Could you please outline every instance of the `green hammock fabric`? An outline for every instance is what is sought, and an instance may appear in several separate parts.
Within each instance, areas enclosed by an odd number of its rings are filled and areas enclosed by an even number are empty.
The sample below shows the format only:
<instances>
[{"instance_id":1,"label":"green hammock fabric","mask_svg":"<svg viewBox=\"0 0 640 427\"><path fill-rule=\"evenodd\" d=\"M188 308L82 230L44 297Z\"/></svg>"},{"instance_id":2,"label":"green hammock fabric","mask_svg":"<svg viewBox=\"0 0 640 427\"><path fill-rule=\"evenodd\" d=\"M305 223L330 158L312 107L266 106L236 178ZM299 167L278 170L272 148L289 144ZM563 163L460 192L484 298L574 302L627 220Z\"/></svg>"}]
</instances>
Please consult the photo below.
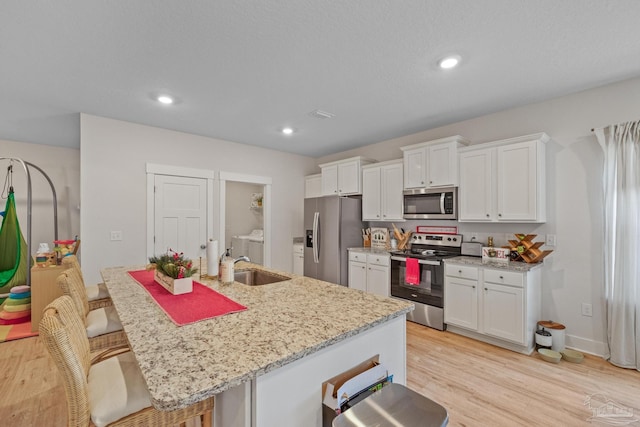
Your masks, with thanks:
<instances>
[{"instance_id":1,"label":"green hammock fabric","mask_svg":"<svg viewBox=\"0 0 640 427\"><path fill-rule=\"evenodd\" d=\"M17 218L14 195L11 190L6 203L5 213L0 230L0 293L7 293L14 286L22 285L26 284L28 261L27 245L21 232Z\"/></svg>"}]
</instances>

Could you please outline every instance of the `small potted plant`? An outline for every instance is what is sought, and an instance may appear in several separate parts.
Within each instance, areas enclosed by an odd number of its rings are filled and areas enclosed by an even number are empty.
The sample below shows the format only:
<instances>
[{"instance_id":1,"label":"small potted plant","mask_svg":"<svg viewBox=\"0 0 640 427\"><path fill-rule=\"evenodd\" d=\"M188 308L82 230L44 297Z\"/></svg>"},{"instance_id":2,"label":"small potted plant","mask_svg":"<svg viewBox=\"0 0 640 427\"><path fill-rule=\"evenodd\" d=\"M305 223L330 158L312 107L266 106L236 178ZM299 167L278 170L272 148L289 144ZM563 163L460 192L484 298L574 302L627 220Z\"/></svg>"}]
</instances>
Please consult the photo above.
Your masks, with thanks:
<instances>
[{"instance_id":1,"label":"small potted plant","mask_svg":"<svg viewBox=\"0 0 640 427\"><path fill-rule=\"evenodd\" d=\"M174 295L182 294L192 292L193 285L191 276L197 272L197 268L193 268L193 262L184 256L183 252L178 253L169 248L169 253L149 258L150 263L149 268L154 270L154 280Z\"/></svg>"}]
</instances>

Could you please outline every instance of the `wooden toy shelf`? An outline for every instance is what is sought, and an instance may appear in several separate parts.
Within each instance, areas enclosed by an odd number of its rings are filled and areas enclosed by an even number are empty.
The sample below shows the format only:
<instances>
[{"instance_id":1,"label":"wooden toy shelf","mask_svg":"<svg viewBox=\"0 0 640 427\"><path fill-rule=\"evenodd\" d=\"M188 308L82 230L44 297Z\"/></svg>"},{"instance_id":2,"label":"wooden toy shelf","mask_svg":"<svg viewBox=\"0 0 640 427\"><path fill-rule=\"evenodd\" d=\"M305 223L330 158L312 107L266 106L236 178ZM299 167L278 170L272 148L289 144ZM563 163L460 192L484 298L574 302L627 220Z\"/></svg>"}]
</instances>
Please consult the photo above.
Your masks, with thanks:
<instances>
[{"instance_id":1,"label":"wooden toy shelf","mask_svg":"<svg viewBox=\"0 0 640 427\"><path fill-rule=\"evenodd\" d=\"M531 241L538 235L532 234L515 234L516 240L508 240L510 245L509 248L512 252L518 254L517 258L511 258L515 261L523 261L529 263L536 263L540 262L548 255L554 251L550 250L541 250L539 249L545 242L535 242ZM521 251L517 250L520 246L524 249Z\"/></svg>"}]
</instances>

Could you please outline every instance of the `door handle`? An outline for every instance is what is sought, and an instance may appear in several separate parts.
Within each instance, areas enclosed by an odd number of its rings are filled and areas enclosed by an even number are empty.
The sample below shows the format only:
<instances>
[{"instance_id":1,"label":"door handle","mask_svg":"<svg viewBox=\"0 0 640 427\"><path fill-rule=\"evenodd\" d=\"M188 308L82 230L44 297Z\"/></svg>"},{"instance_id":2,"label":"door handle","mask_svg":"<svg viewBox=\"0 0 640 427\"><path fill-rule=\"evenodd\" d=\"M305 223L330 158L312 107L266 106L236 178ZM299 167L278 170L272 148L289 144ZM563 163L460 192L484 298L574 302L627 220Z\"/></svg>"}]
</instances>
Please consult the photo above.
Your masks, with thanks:
<instances>
[{"instance_id":1,"label":"door handle","mask_svg":"<svg viewBox=\"0 0 640 427\"><path fill-rule=\"evenodd\" d=\"M319 222L319 212L315 212L314 214L313 227L313 238L312 236L313 244L313 253L314 263L319 263L319 247L318 247L320 243L319 240L318 232Z\"/></svg>"}]
</instances>

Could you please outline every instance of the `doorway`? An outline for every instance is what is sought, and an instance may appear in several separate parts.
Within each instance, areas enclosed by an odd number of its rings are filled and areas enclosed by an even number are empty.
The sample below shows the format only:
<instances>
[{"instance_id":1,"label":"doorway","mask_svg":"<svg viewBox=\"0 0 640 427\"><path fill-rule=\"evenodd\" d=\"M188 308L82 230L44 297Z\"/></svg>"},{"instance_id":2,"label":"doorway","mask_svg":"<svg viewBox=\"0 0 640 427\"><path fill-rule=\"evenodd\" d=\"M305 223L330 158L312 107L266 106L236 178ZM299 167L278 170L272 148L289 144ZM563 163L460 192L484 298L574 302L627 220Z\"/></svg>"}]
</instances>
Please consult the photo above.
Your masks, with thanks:
<instances>
[{"instance_id":1,"label":"doorway","mask_svg":"<svg viewBox=\"0 0 640 427\"><path fill-rule=\"evenodd\" d=\"M247 255L251 259L266 266L271 266L271 252L270 248L271 234L271 178L265 177L224 172L220 172L220 222L219 226L220 232L220 242L224 242L226 248L232 247L235 240L235 248L233 252L233 256ZM255 234L253 239L247 238L245 243L242 239L234 239L234 236L249 236L253 230L262 229L263 237L261 244ZM242 248L237 247L245 244Z\"/></svg>"},{"instance_id":2,"label":"doorway","mask_svg":"<svg viewBox=\"0 0 640 427\"><path fill-rule=\"evenodd\" d=\"M170 248L179 252L184 252L186 257L194 260L206 256L206 243L208 238L214 235L214 218L216 214L213 208L214 192L214 171L153 164L147 164L147 258L164 253Z\"/></svg>"}]
</instances>

